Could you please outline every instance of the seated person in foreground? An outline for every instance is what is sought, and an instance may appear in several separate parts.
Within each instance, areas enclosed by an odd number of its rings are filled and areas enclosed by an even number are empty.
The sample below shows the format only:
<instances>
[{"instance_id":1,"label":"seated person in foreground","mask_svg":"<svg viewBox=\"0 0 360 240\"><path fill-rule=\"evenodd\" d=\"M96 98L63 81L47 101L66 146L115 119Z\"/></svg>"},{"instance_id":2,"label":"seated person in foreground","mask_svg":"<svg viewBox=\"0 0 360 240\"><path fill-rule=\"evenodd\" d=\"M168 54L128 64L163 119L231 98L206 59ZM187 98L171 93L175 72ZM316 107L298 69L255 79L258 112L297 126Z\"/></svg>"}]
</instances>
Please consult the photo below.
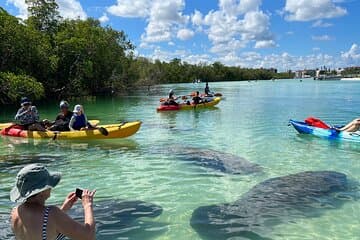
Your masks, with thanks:
<instances>
[{"instance_id":1,"label":"seated person in foreground","mask_svg":"<svg viewBox=\"0 0 360 240\"><path fill-rule=\"evenodd\" d=\"M36 107L31 105L33 104L31 102L27 97L23 97L21 100L21 107L18 111L15 117L15 121L19 121L20 125L25 129L23 130L38 131L46 131L46 130L39 121L40 117Z\"/></svg>"},{"instance_id":2,"label":"seated person in foreground","mask_svg":"<svg viewBox=\"0 0 360 240\"><path fill-rule=\"evenodd\" d=\"M40 239L45 240L63 240L66 236L72 239L84 239L95 240L95 222L93 214L93 198L96 191L83 190L81 201L84 209L84 223L79 223L70 217L65 213L76 203L77 199L75 192L69 194L60 208L46 205L46 200L50 197L51 189L59 183L61 177L60 173L51 173L43 166L39 164L30 164L21 169L17 175L16 184L10 193L10 199L14 202L20 203L20 205L14 208L11 213L11 227L15 235L15 239L22 240Z\"/></svg>"},{"instance_id":3,"label":"seated person in foreground","mask_svg":"<svg viewBox=\"0 0 360 240\"><path fill-rule=\"evenodd\" d=\"M360 118L356 118L358 119L355 119L343 127L341 128L337 128L337 130L342 131L349 132L353 132L360 131Z\"/></svg>"},{"instance_id":4,"label":"seated person in foreground","mask_svg":"<svg viewBox=\"0 0 360 240\"><path fill-rule=\"evenodd\" d=\"M73 114L74 113L69 110L69 103L66 101L61 101L60 104L60 112L57 116L54 123L53 123L51 127L49 127L49 130L54 131L70 131L69 124Z\"/></svg>"},{"instance_id":5,"label":"seated person in foreground","mask_svg":"<svg viewBox=\"0 0 360 240\"><path fill-rule=\"evenodd\" d=\"M202 98L199 96L199 92L197 90L195 97L193 97L192 101L193 99L193 104L195 104L196 105L201 103L202 102Z\"/></svg>"},{"instance_id":6,"label":"seated person in foreground","mask_svg":"<svg viewBox=\"0 0 360 240\"><path fill-rule=\"evenodd\" d=\"M77 131L87 129L94 129L94 127L89 123L85 114L82 106L80 105L76 105L74 108L72 117L71 118L69 123L69 127L70 131Z\"/></svg>"}]
</instances>

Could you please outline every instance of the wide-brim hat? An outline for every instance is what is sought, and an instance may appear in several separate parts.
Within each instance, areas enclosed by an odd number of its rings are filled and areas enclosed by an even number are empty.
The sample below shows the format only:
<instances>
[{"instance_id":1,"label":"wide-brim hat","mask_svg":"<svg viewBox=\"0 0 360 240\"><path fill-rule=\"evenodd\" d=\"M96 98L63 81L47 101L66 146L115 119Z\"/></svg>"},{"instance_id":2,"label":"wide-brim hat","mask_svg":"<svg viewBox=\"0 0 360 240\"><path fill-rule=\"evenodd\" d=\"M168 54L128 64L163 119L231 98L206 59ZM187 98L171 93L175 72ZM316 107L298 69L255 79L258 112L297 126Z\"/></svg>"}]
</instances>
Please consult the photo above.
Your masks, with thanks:
<instances>
[{"instance_id":1,"label":"wide-brim hat","mask_svg":"<svg viewBox=\"0 0 360 240\"><path fill-rule=\"evenodd\" d=\"M16 178L16 183L10 193L10 200L14 202L24 203L29 198L48 189L55 187L59 182L61 178L61 173L57 172L49 172L45 166L38 164L30 164L21 169Z\"/></svg>"}]
</instances>

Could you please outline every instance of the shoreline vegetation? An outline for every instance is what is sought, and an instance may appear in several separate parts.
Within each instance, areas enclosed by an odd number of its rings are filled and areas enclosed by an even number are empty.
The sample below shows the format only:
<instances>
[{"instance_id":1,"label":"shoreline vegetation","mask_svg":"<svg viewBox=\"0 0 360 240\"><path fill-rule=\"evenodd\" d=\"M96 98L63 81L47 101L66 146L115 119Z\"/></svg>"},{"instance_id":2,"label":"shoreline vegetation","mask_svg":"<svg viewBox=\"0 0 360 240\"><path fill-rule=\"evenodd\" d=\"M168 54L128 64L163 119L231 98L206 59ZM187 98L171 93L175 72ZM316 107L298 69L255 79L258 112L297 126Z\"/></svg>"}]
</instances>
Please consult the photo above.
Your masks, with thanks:
<instances>
[{"instance_id":1,"label":"shoreline vegetation","mask_svg":"<svg viewBox=\"0 0 360 240\"><path fill-rule=\"evenodd\" d=\"M63 19L59 15L57 3L53 0L42 1L38 0L25 0L28 5L29 18L25 20L18 19L10 14L0 7L0 104L11 104L17 102L21 96L27 96L34 100L55 99L104 95L124 95L132 90L159 84L191 82L195 79L200 79L204 82L262 80L294 78L294 73L290 72L278 73L276 69L256 69L226 66L219 62L191 64L176 58L168 62L157 60L151 60L143 57L133 56L135 47L124 32L115 30L108 26L103 27L98 20L90 18L83 20L79 19L75 20Z\"/></svg>"}]
</instances>

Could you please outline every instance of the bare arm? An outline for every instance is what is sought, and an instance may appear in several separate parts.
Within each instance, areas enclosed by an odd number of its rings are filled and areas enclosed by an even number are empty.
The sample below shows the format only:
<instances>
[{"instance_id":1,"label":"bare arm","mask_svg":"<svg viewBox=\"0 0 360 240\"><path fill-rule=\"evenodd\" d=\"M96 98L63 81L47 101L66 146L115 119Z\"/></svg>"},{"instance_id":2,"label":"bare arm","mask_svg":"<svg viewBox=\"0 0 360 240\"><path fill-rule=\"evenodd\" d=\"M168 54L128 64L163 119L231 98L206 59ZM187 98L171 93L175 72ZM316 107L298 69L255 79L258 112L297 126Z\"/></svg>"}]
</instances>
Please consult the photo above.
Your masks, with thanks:
<instances>
[{"instance_id":1,"label":"bare arm","mask_svg":"<svg viewBox=\"0 0 360 240\"><path fill-rule=\"evenodd\" d=\"M15 120L22 120L22 117L30 111L28 110L23 109L25 108L20 108L15 116Z\"/></svg>"},{"instance_id":2,"label":"bare arm","mask_svg":"<svg viewBox=\"0 0 360 240\"><path fill-rule=\"evenodd\" d=\"M84 224L79 223L68 216L65 212L55 206L54 211L54 219L56 219L56 223L57 231L72 239L77 240L81 240L85 239L90 240L95 240L95 222L93 214L93 197L95 193L88 190L84 190L82 198L82 202L84 209Z\"/></svg>"},{"instance_id":3,"label":"bare arm","mask_svg":"<svg viewBox=\"0 0 360 240\"><path fill-rule=\"evenodd\" d=\"M73 125L75 121L75 117L73 116L72 116L69 123L69 127L70 131L75 131L75 129L73 129Z\"/></svg>"}]
</instances>

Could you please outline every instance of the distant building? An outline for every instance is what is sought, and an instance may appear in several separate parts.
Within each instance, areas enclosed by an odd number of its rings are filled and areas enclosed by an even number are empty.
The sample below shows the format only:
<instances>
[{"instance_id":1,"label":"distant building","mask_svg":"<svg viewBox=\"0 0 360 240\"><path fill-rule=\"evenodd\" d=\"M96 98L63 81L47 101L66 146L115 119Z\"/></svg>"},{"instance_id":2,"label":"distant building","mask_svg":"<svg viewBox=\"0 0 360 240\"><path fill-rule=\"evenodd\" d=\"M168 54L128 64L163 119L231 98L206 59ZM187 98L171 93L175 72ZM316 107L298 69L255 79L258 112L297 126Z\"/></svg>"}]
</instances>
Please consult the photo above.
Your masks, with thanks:
<instances>
[{"instance_id":1,"label":"distant building","mask_svg":"<svg viewBox=\"0 0 360 240\"><path fill-rule=\"evenodd\" d=\"M299 70L295 72L295 78L310 78L315 77L316 70L308 70L304 69L306 70Z\"/></svg>"}]
</instances>

